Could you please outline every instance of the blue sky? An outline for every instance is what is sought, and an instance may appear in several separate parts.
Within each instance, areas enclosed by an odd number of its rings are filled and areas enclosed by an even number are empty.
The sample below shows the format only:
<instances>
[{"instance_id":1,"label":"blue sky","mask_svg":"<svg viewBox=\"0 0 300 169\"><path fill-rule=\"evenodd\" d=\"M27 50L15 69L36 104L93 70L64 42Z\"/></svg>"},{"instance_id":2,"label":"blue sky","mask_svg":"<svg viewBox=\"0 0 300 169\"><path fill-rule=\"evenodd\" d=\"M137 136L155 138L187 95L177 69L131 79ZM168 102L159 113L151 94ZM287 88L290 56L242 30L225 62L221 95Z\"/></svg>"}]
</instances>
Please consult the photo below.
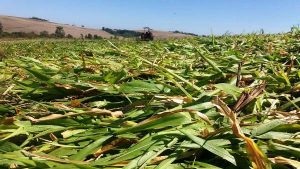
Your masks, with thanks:
<instances>
[{"instance_id":1,"label":"blue sky","mask_svg":"<svg viewBox=\"0 0 300 169\"><path fill-rule=\"evenodd\" d=\"M300 0L0 0L0 15L7 15L27 17L35 16L48 19L54 22L73 24L96 28L106 27L128 29L140 29L146 25L154 29L167 30L177 30L202 34L209 34L212 32L215 34L222 34L228 31L232 33L245 33L257 31L262 28L269 33L273 33L289 31L290 27L300 23Z\"/></svg>"}]
</instances>

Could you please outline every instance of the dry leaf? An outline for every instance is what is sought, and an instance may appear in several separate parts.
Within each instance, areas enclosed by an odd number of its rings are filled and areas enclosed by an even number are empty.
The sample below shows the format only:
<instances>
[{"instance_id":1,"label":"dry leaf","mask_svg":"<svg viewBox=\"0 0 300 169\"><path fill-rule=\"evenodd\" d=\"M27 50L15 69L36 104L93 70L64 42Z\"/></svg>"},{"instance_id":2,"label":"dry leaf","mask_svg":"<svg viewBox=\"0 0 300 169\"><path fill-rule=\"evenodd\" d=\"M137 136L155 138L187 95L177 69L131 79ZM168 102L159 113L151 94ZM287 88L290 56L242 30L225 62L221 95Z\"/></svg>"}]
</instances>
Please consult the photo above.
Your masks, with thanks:
<instances>
[{"instance_id":1,"label":"dry leaf","mask_svg":"<svg viewBox=\"0 0 300 169\"><path fill-rule=\"evenodd\" d=\"M59 103L53 103L53 106L58 109L70 110L72 109L68 107L63 104Z\"/></svg>"},{"instance_id":2,"label":"dry leaf","mask_svg":"<svg viewBox=\"0 0 300 169\"><path fill-rule=\"evenodd\" d=\"M214 99L213 102L222 114L229 118L231 123L232 130L235 136L242 139L246 142L247 150L249 157L250 161L251 160L253 168L256 169L266 169L270 168L266 157L264 154L255 143L251 138L246 137L242 131L238 121L236 117L236 115L222 100L217 97L217 98Z\"/></svg>"},{"instance_id":3,"label":"dry leaf","mask_svg":"<svg viewBox=\"0 0 300 169\"><path fill-rule=\"evenodd\" d=\"M261 83L263 84L259 85L252 90L253 91L247 92L243 92L239 99L236 103L234 107L233 106L233 111L236 112L238 112L249 103L258 96L262 93L266 86L266 84L265 83Z\"/></svg>"},{"instance_id":4,"label":"dry leaf","mask_svg":"<svg viewBox=\"0 0 300 169\"><path fill-rule=\"evenodd\" d=\"M283 49L280 49L279 54L283 56L288 56L289 53Z\"/></svg>"},{"instance_id":5,"label":"dry leaf","mask_svg":"<svg viewBox=\"0 0 300 169\"><path fill-rule=\"evenodd\" d=\"M9 125L13 124L16 120L16 118L14 117L9 117L5 118L5 119L0 121L0 124Z\"/></svg>"},{"instance_id":6,"label":"dry leaf","mask_svg":"<svg viewBox=\"0 0 300 169\"><path fill-rule=\"evenodd\" d=\"M52 141L58 140L58 138L52 133L49 134L49 135Z\"/></svg>"},{"instance_id":7,"label":"dry leaf","mask_svg":"<svg viewBox=\"0 0 300 169\"><path fill-rule=\"evenodd\" d=\"M273 162L273 163L287 165L293 166L295 169L300 169L300 162L295 160L288 159L280 156L277 157L269 159Z\"/></svg>"},{"instance_id":8,"label":"dry leaf","mask_svg":"<svg viewBox=\"0 0 300 169\"><path fill-rule=\"evenodd\" d=\"M76 108L76 107L80 107L81 106L81 102L78 100L71 100L71 102L70 106Z\"/></svg>"},{"instance_id":9,"label":"dry leaf","mask_svg":"<svg viewBox=\"0 0 300 169\"><path fill-rule=\"evenodd\" d=\"M100 115L104 116L107 115L116 118L123 116L123 112L119 111L117 111L113 112L108 110L102 109L92 108L94 109L92 109L88 111L81 112L79 113L69 112L65 114L52 114L48 116L42 117L38 119L36 119L30 116L25 116L27 119L35 123L47 121L57 119L68 117L74 116L85 115Z\"/></svg>"},{"instance_id":10,"label":"dry leaf","mask_svg":"<svg viewBox=\"0 0 300 169\"><path fill-rule=\"evenodd\" d=\"M63 137L64 138L68 138L76 134L81 133L87 131L83 129L78 129L76 130L67 130L61 133L61 134Z\"/></svg>"},{"instance_id":11,"label":"dry leaf","mask_svg":"<svg viewBox=\"0 0 300 169\"><path fill-rule=\"evenodd\" d=\"M121 145L128 144L132 145L131 144L135 142L135 141L129 139L123 138L117 138L117 139L112 141L112 142L107 145L104 146L98 150L94 153L94 157L97 157L106 152L115 148L116 147L120 146Z\"/></svg>"}]
</instances>

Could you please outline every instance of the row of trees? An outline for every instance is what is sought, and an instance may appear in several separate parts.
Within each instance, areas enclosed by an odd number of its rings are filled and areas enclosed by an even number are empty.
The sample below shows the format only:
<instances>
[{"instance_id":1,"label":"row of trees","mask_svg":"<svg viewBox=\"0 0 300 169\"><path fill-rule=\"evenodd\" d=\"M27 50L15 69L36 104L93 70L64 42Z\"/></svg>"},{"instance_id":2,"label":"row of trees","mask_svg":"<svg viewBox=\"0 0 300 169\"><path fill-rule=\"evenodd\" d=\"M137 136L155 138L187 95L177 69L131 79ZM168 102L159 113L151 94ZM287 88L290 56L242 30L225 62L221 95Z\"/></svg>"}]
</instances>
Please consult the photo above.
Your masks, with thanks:
<instances>
[{"instance_id":1,"label":"row of trees","mask_svg":"<svg viewBox=\"0 0 300 169\"><path fill-rule=\"evenodd\" d=\"M13 33L4 32L4 29L2 24L0 21L0 37L4 37L21 38L34 38L38 37L51 38L73 38L73 36L69 34L67 35L65 35L65 31L64 31L63 27L59 26L56 28L55 33L49 34L49 32L45 31L43 31L38 34L37 34L33 32L28 33L24 32L11 32Z\"/></svg>"},{"instance_id":2,"label":"row of trees","mask_svg":"<svg viewBox=\"0 0 300 169\"><path fill-rule=\"evenodd\" d=\"M13 33L4 32L3 26L1 22L0 23L0 37L18 38L68 38L70 39L74 37L70 34L66 34L63 27L61 26L56 27L56 28L55 32L50 34L48 31L43 31L38 34L37 34L33 32L28 33L22 32L11 32ZM84 39L102 39L102 37L98 35L96 35L88 34L84 36L85 35L81 34L81 38Z\"/></svg>"},{"instance_id":3,"label":"row of trees","mask_svg":"<svg viewBox=\"0 0 300 169\"><path fill-rule=\"evenodd\" d=\"M1 22L0 23L0 37L2 35L4 31L3 30L3 26Z\"/></svg>"},{"instance_id":4,"label":"row of trees","mask_svg":"<svg viewBox=\"0 0 300 169\"><path fill-rule=\"evenodd\" d=\"M81 39L104 39L100 36L96 34L94 35L93 35L89 33L90 34L85 35L85 37L82 33L81 35Z\"/></svg>"},{"instance_id":5,"label":"row of trees","mask_svg":"<svg viewBox=\"0 0 300 169\"><path fill-rule=\"evenodd\" d=\"M60 26L56 28L55 32L51 34L47 31L43 31L38 34L37 34L34 32L28 32L30 33L22 32L14 32L8 33L10 32L4 32L3 26L0 22L0 37L18 38L40 38L38 37L45 38L72 38L74 37L70 34L67 34L66 36L64 29L63 31L63 27Z\"/></svg>"},{"instance_id":6,"label":"row of trees","mask_svg":"<svg viewBox=\"0 0 300 169\"><path fill-rule=\"evenodd\" d=\"M32 17L28 19L30 19L39 21L48 22L49 22L49 20L37 17L33 17L35 16Z\"/></svg>"},{"instance_id":7,"label":"row of trees","mask_svg":"<svg viewBox=\"0 0 300 169\"><path fill-rule=\"evenodd\" d=\"M107 32L115 36L120 36L128 38L133 37L138 37L142 34L141 33L136 31L123 29L112 29L104 27L102 27L102 30Z\"/></svg>"},{"instance_id":8,"label":"row of trees","mask_svg":"<svg viewBox=\"0 0 300 169\"><path fill-rule=\"evenodd\" d=\"M174 33L178 33L187 35L196 36L200 36L198 35L193 33L185 32L176 30L172 32Z\"/></svg>"}]
</instances>

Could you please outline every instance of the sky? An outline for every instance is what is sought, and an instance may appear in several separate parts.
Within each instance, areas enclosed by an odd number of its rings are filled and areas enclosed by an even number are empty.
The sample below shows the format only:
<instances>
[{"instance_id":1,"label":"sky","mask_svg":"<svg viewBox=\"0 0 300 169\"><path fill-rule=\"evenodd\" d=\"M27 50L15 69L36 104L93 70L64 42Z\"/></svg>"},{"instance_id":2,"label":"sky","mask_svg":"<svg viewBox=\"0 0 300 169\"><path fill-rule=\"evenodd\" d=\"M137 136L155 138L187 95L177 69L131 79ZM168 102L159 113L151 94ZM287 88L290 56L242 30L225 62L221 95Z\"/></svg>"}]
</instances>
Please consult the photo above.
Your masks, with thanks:
<instances>
[{"instance_id":1,"label":"sky","mask_svg":"<svg viewBox=\"0 0 300 169\"><path fill-rule=\"evenodd\" d=\"M232 34L256 32L263 28L266 33L277 33L289 31L291 27L300 24L300 0L0 0L0 15L4 15L24 17L30 17L34 16L47 19L54 22L81 25L85 25L85 27L98 28L105 27L121 29L141 29L146 26L154 29L161 30L172 31L176 30L201 34L217 34L232 33Z\"/></svg>"}]
</instances>

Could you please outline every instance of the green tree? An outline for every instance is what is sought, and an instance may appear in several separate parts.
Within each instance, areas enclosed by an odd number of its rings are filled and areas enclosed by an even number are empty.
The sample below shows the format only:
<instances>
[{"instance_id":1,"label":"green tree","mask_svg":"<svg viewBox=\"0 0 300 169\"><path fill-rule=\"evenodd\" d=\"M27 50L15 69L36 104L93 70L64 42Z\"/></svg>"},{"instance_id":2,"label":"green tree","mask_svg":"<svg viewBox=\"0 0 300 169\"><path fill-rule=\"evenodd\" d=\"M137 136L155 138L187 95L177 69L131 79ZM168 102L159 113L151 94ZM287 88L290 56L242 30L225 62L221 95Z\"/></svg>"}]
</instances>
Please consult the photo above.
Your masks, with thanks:
<instances>
[{"instance_id":1,"label":"green tree","mask_svg":"<svg viewBox=\"0 0 300 169\"><path fill-rule=\"evenodd\" d=\"M49 35L48 31L44 31L40 32L40 37L49 37Z\"/></svg>"},{"instance_id":2,"label":"green tree","mask_svg":"<svg viewBox=\"0 0 300 169\"><path fill-rule=\"evenodd\" d=\"M65 37L65 32L62 26L58 26L57 28L56 26L55 35L56 37L61 38Z\"/></svg>"},{"instance_id":3,"label":"green tree","mask_svg":"<svg viewBox=\"0 0 300 169\"><path fill-rule=\"evenodd\" d=\"M0 35L4 34L3 33L3 26L1 22L0 23Z\"/></svg>"},{"instance_id":4,"label":"green tree","mask_svg":"<svg viewBox=\"0 0 300 169\"><path fill-rule=\"evenodd\" d=\"M74 37L70 34L69 33L66 37L70 39L72 39Z\"/></svg>"},{"instance_id":5,"label":"green tree","mask_svg":"<svg viewBox=\"0 0 300 169\"><path fill-rule=\"evenodd\" d=\"M89 34L84 37L87 39L93 39L93 35L89 33Z\"/></svg>"},{"instance_id":6,"label":"green tree","mask_svg":"<svg viewBox=\"0 0 300 169\"><path fill-rule=\"evenodd\" d=\"M96 34L95 34L93 38L96 39L102 39L102 37Z\"/></svg>"}]
</instances>

